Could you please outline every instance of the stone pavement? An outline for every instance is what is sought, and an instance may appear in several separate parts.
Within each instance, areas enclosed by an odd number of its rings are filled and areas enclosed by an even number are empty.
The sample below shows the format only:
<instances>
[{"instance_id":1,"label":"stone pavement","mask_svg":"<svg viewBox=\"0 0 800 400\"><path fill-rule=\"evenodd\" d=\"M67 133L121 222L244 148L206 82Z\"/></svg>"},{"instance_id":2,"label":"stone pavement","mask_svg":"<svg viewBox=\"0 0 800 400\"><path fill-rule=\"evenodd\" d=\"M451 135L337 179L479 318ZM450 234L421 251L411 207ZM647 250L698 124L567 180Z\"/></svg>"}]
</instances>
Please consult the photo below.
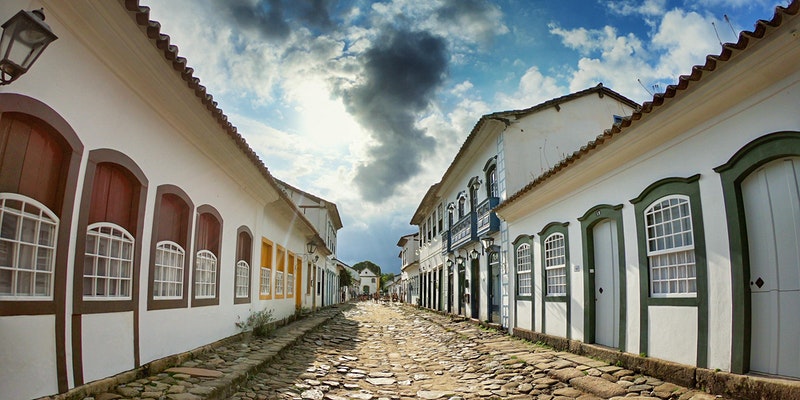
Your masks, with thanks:
<instances>
[{"instance_id":1,"label":"stone pavement","mask_svg":"<svg viewBox=\"0 0 800 400\"><path fill-rule=\"evenodd\" d=\"M719 398L711 395L682 387L585 357L546 348L462 321L455 321L445 316L404 305L385 305L365 301L344 312L323 327L307 335L295 346L284 352L231 396L232 400L300 399L327 400L361 399L365 400L400 399L538 399L542 400L653 399L705 400Z\"/></svg>"},{"instance_id":2,"label":"stone pavement","mask_svg":"<svg viewBox=\"0 0 800 400\"><path fill-rule=\"evenodd\" d=\"M723 398L669 383L600 361L538 345L463 321L407 305L365 302L328 308L278 329L272 337L265 339L253 338L245 343L228 339L181 354L153 362L136 370L84 385L48 400L82 400L148 399L171 400L230 399L241 400L296 399L361 399L370 400L511 398L516 399L567 400L621 399L630 400L705 400ZM733 391L735 398L800 399L800 385L784 384L784 392L765 390L761 378L737 375ZM747 384L756 387L755 396L740 395ZM766 393L781 393L778 397Z\"/></svg>"},{"instance_id":3,"label":"stone pavement","mask_svg":"<svg viewBox=\"0 0 800 400\"><path fill-rule=\"evenodd\" d=\"M282 352L300 340L309 332L325 324L342 311L337 305L316 312L307 317L276 329L270 338L250 338L245 344L241 341L224 340L222 345L209 345L168 359L156 361L147 366L75 388L66 393L44 398L40 400L122 400L133 399L186 400L219 399L228 397L238 385L245 382L251 375L268 365ZM148 375L148 371L153 374L142 378L141 374ZM346 308L352 306L340 306Z\"/></svg>"}]
</instances>

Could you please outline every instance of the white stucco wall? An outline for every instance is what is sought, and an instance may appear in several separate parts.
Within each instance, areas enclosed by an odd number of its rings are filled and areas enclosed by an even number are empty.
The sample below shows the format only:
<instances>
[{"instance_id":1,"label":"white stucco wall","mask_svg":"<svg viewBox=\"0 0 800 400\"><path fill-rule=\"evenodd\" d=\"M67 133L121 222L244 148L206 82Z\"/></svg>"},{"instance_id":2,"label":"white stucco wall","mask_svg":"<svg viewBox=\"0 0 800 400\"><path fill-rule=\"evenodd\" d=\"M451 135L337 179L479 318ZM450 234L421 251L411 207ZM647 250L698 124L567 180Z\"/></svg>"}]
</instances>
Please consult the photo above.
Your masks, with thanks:
<instances>
[{"instance_id":1,"label":"white stucco wall","mask_svg":"<svg viewBox=\"0 0 800 400\"><path fill-rule=\"evenodd\" d=\"M612 126L614 115L627 116L632 114L632 109L609 96L600 97L596 94L589 94L560 104L558 112L554 106L529 115L512 123L504 133L504 146L506 169L506 189L509 194L513 194L530 182L532 178L548 170L561 160Z\"/></svg>"},{"instance_id":2,"label":"white stucco wall","mask_svg":"<svg viewBox=\"0 0 800 400\"><path fill-rule=\"evenodd\" d=\"M643 152L632 161L601 176L588 184L574 188L554 201L538 206L534 212L509 222L509 238L522 234L534 234L551 222L569 222L570 261L573 266L583 262L579 217L592 207L601 204L622 205L625 248L624 260L626 268L627 304L626 352L644 352L650 355L674 361L694 364L696 359L697 321L697 307L648 307L650 349L639 349L640 326L639 303L639 260L634 208L630 201L652 183L667 177L688 177L698 173L704 224L707 261L708 291L700 294L708 299L708 368L730 369L731 351L731 268L729 260L728 236L719 175L712 169L726 162L735 152L754 139L773 132L788 130L800 130L800 118L794 109L799 100L800 73L796 73L759 92L750 94L740 103L693 125L683 133L655 149ZM571 326L573 337L582 337L582 308L577 306L583 304L583 275L571 269L570 276L573 305ZM541 287L541 248L536 248L533 255L536 287ZM629 135L647 135L647 129L643 127ZM547 332L551 332L552 318L547 314ZM524 322L524 313L518 308L518 320ZM558 176L547 185L559 185ZM597 154L600 159L609 155ZM538 293L535 302L541 301Z\"/></svg>"},{"instance_id":3,"label":"white stucco wall","mask_svg":"<svg viewBox=\"0 0 800 400\"><path fill-rule=\"evenodd\" d=\"M258 300L260 239L265 237L302 258L309 229L283 206L275 206L274 199L263 199L265 181L250 180L259 173L246 162L234 162L245 157L241 152L198 139L187 121L198 121L224 137L222 129L154 46L149 42L120 5L114 3L110 8L131 31L129 38L141 37L143 45L138 56L164 64L164 75L149 75L139 66L113 64L109 49L88 50L76 35L83 27L46 7L47 22L59 37L44 53L31 70L12 85L0 87L0 93L19 93L42 102L67 121L84 146L77 187L66 189L77 191L71 225L72 237L83 234L77 230L85 170L89 152L96 149L113 149L125 154L134 161L148 179L142 236L135 239L142 244L142 252L136 256L139 267L139 339L141 363L189 350L238 333L235 322L262 308L273 308L276 320L295 312L295 298ZM189 287L189 307L152 311L147 309L150 256L156 189L163 184L173 184L185 191L195 207L207 204L213 206L222 217L221 246L218 262L219 284L219 305L192 308L193 275L184 284ZM18 360L0 376L0 397L29 398L58 393L57 385L54 316L0 317L0 360ZM82 338L84 381L89 381L134 368L132 311L82 315ZM251 263L251 304L233 305L237 228L247 225L253 233ZM64 337L68 385L74 386L73 370L72 319L67 316ZM66 312L71 315L75 251L71 249L65 266L67 279ZM12 15L21 9L40 8L39 1L11 1L0 3L0 15ZM185 103L165 104L158 90L178 95ZM310 304L304 292L309 275L303 269L303 304ZM187 258L195 250L193 233L187 249ZM190 114L174 115L173 110L182 108L190 110ZM141 82L161 82L152 86L132 84L137 79ZM196 213L191 210L192 229L196 228ZM66 3L55 3L68 9Z\"/></svg>"},{"instance_id":4,"label":"white stucco wall","mask_svg":"<svg viewBox=\"0 0 800 400\"><path fill-rule=\"evenodd\" d=\"M133 312L118 312L120 313L83 315L82 319L83 367L84 381L89 382L131 369L134 364L133 331Z\"/></svg>"},{"instance_id":5,"label":"white stucco wall","mask_svg":"<svg viewBox=\"0 0 800 400\"><path fill-rule=\"evenodd\" d=\"M56 393L58 390L55 351L55 321L53 315L47 316L17 316L0 318L0 332L4 340L0 340L0 360L4 360L8 367L0 375L0 386L3 398L12 399L28 399L33 397L32 393Z\"/></svg>"}]
</instances>

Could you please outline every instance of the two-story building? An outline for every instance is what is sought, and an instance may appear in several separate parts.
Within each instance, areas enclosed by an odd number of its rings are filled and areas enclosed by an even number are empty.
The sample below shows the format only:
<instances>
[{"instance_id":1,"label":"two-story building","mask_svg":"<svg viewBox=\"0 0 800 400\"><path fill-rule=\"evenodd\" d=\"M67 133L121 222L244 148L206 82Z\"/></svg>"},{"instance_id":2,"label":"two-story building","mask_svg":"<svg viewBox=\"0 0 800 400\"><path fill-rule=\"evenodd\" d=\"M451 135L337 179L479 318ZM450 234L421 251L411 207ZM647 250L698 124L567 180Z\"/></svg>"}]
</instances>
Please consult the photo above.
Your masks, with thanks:
<instances>
[{"instance_id":1,"label":"two-story building","mask_svg":"<svg viewBox=\"0 0 800 400\"><path fill-rule=\"evenodd\" d=\"M758 21L753 32L742 32L737 43L726 44L719 55L712 55L637 111L581 146L563 147L568 152L545 171L524 178L529 182L518 186L495 210L507 224L512 243L512 281L517 285L515 330L533 339L566 338L707 369L800 378L800 208L800 34L800 2L792 1L787 8L778 7L771 21ZM738 396L751 397L744 386Z\"/></svg>"},{"instance_id":2,"label":"two-story building","mask_svg":"<svg viewBox=\"0 0 800 400\"><path fill-rule=\"evenodd\" d=\"M153 361L200 347L239 333L236 323L261 310L271 310L274 319L290 317L298 307L313 301L305 294L318 256L325 259L336 246L281 187L199 81L159 26L136 1L43 1L11 0L0 3L0 21L19 14L27 23L9 23L5 28L21 27L15 43L4 39L0 46L14 45L13 56L41 48L39 40L57 36L25 74L13 81L11 75L25 68L2 61L0 93L0 358L6 366L0 377L0 398L25 399L62 393L85 383L143 367ZM45 15L51 34L27 30L43 26L41 15ZM26 14L23 10L43 7L43 11Z\"/></svg>"},{"instance_id":3,"label":"two-story building","mask_svg":"<svg viewBox=\"0 0 800 400\"><path fill-rule=\"evenodd\" d=\"M402 301L414 304L418 304L419 296L419 261L420 249L419 245L420 237L419 233L414 233L401 237L397 244L401 249L398 255L401 261L400 288L400 296Z\"/></svg>"},{"instance_id":4,"label":"two-story building","mask_svg":"<svg viewBox=\"0 0 800 400\"><path fill-rule=\"evenodd\" d=\"M511 245L506 228L492 210L506 198L506 193L517 191L527 183L527 177L535 176L551 167L548 160L558 161L566 149L577 148L621 117L631 115L638 107L636 103L601 85L550 100L526 109L498 112L482 116L471 131L440 181L428 189L410 223L419 226L421 295L423 306L508 327L518 311L523 319L530 304L517 304L509 286L508 251ZM521 297L529 296L524 290Z\"/></svg>"},{"instance_id":5,"label":"two-story building","mask_svg":"<svg viewBox=\"0 0 800 400\"><path fill-rule=\"evenodd\" d=\"M309 282L306 287L307 303L302 305L313 310L322 307L341 302L339 283L339 273L346 265L336 258L336 250L338 230L344 227L336 204L297 188L281 180L275 180L278 184L311 223L320 234L322 240L322 244L319 251L324 257L320 259L317 255L306 263L306 271L309 275Z\"/></svg>"}]
</instances>

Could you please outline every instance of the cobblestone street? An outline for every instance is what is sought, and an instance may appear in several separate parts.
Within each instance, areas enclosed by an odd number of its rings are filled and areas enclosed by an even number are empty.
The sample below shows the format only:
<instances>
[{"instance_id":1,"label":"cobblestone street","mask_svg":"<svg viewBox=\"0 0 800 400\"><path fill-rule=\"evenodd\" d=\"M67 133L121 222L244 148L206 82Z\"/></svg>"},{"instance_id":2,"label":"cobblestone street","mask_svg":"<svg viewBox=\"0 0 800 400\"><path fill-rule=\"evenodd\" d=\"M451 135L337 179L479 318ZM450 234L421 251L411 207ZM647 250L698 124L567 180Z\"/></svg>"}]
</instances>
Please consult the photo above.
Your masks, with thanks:
<instances>
[{"instance_id":1,"label":"cobblestone street","mask_svg":"<svg viewBox=\"0 0 800 400\"><path fill-rule=\"evenodd\" d=\"M717 397L684 388L585 357L548 349L463 321L452 321L447 317L408 306L362 302L345 311L326 325L311 333L238 389L230 399L366 399L438 399L503 398L553 400L578 399L582 400L615 398L705 400Z\"/></svg>"}]
</instances>

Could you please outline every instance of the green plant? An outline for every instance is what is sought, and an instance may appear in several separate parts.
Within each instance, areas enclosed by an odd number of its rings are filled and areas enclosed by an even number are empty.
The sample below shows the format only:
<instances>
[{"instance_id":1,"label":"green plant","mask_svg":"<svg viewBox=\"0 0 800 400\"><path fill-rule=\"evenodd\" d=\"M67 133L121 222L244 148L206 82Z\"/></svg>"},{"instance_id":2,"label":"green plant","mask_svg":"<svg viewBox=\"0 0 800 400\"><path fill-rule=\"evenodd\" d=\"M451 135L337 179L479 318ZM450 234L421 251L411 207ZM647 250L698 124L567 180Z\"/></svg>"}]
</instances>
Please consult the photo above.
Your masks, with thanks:
<instances>
[{"instance_id":1,"label":"green plant","mask_svg":"<svg viewBox=\"0 0 800 400\"><path fill-rule=\"evenodd\" d=\"M272 323L273 319L272 315L273 311L270 309L264 309L264 310L253 312L249 315L247 319L243 321L237 319L236 326L238 328L243 332L250 331L257 337L264 337L269 335L274 330L274 326Z\"/></svg>"}]
</instances>

